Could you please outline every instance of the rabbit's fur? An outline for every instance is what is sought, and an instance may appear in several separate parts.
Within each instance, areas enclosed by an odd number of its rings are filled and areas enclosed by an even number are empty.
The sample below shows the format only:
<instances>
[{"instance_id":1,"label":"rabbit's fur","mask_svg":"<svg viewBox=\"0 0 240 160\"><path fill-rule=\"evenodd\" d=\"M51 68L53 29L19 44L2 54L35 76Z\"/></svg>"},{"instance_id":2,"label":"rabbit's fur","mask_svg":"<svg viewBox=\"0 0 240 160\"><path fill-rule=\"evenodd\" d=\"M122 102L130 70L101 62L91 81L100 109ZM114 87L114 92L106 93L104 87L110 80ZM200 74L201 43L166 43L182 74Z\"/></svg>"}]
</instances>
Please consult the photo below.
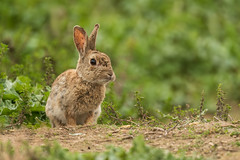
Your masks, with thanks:
<instances>
[{"instance_id":1,"label":"rabbit's fur","mask_svg":"<svg viewBox=\"0 0 240 160\"><path fill-rule=\"evenodd\" d=\"M64 72L58 76L52 85L52 89L46 104L46 113L50 120L52 127L67 125L73 125L96 124L98 118L101 112L101 104L104 99L105 95L105 85L109 82L115 80L115 75L112 68L110 58L106 54L96 50L95 45L96 37L99 26L100 25L96 24L90 36L88 37L84 29L79 26L74 26L74 42L79 53L79 58L76 69L71 69Z\"/></svg>"}]
</instances>

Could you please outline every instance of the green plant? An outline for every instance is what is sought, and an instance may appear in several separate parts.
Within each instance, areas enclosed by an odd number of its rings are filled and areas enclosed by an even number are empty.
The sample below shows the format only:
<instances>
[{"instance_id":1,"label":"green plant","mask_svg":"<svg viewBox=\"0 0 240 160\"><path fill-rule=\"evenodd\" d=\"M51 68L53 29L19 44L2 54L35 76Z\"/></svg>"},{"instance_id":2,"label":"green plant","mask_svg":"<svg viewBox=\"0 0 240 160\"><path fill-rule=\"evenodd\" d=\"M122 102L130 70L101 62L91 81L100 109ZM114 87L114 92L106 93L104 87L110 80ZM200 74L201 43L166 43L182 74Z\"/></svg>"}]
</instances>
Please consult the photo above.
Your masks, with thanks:
<instances>
[{"instance_id":1,"label":"green plant","mask_svg":"<svg viewBox=\"0 0 240 160\"><path fill-rule=\"evenodd\" d=\"M191 108L190 106L186 106L189 108L185 109L182 109L184 108L180 105L178 106L174 106L174 108L172 114L172 115L176 117L174 118L180 121L194 121L198 119L199 114L199 110L196 108Z\"/></svg>"},{"instance_id":2,"label":"green plant","mask_svg":"<svg viewBox=\"0 0 240 160\"><path fill-rule=\"evenodd\" d=\"M115 105L111 104L113 103L109 103L105 101L102 104L102 112L100 118L99 116L98 122L102 124L123 124L123 122L121 120L121 116L119 112L115 109Z\"/></svg>"},{"instance_id":3,"label":"green plant","mask_svg":"<svg viewBox=\"0 0 240 160\"><path fill-rule=\"evenodd\" d=\"M182 105L174 106L171 114L165 114L162 112L158 110L156 110L154 114L150 114L153 112L148 112L144 106L143 103L144 97L141 96L139 92L136 92L134 96L134 105L133 110L135 114L131 116L125 117L120 114L117 107L113 104L106 101L102 104L102 113L99 119L99 123L104 124L111 124L122 125L127 124L141 126L147 125L148 126L160 126L166 130L167 131L173 130L176 126L181 125L179 126L183 125L196 121L202 121L204 120L203 116L204 116L207 110L208 109L204 109L204 96L202 92L202 96L199 108L192 108L188 105L185 107L180 106Z\"/></svg>"},{"instance_id":4,"label":"green plant","mask_svg":"<svg viewBox=\"0 0 240 160\"><path fill-rule=\"evenodd\" d=\"M55 78L54 70L53 61L52 57L44 57L43 64L44 62L44 68L45 72L44 77L45 85L50 86L51 86Z\"/></svg>"},{"instance_id":5,"label":"green plant","mask_svg":"<svg viewBox=\"0 0 240 160\"><path fill-rule=\"evenodd\" d=\"M239 147L240 147L240 142L238 141L234 143L236 144L235 145Z\"/></svg>"},{"instance_id":6,"label":"green plant","mask_svg":"<svg viewBox=\"0 0 240 160\"><path fill-rule=\"evenodd\" d=\"M13 80L13 82L6 77L2 77L0 80L0 124L4 126L18 126L22 124L22 123L31 124L36 124L43 120L45 121L46 119L45 110L45 106L47 98L49 94L49 91L44 91L44 87L37 83L34 87L31 83L31 81L28 77L22 76L18 76L14 82Z\"/></svg>"},{"instance_id":7,"label":"green plant","mask_svg":"<svg viewBox=\"0 0 240 160\"><path fill-rule=\"evenodd\" d=\"M10 74L9 74L12 80L13 79L14 79L18 76L24 75L24 66L21 64L16 64L12 66L10 70L11 70Z\"/></svg>"},{"instance_id":8,"label":"green plant","mask_svg":"<svg viewBox=\"0 0 240 160\"><path fill-rule=\"evenodd\" d=\"M208 130L206 130L202 133L204 137L206 137L211 134L211 132L208 128Z\"/></svg>"},{"instance_id":9,"label":"green plant","mask_svg":"<svg viewBox=\"0 0 240 160\"><path fill-rule=\"evenodd\" d=\"M137 111L138 115L136 116L140 119L139 120L143 121L148 119L149 118L149 114L146 110L143 105L143 101L144 97L143 97L138 93L140 92L135 92L135 96L134 94L135 99L135 103L134 107Z\"/></svg>"},{"instance_id":10,"label":"green plant","mask_svg":"<svg viewBox=\"0 0 240 160\"><path fill-rule=\"evenodd\" d=\"M4 44L5 43L0 43L0 60L2 56L8 49L8 45Z\"/></svg>"},{"instance_id":11,"label":"green plant","mask_svg":"<svg viewBox=\"0 0 240 160\"><path fill-rule=\"evenodd\" d=\"M240 132L236 131L232 131L234 132L231 132L230 136L236 136L236 137L240 136Z\"/></svg>"},{"instance_id":12,"label":"green plant","mask_svg":"<svg viewBox=\"0 0 240 160\"><path fill-rule=\"evenodd\" d=\"M160 123L160 119L156 116L158 114L151 115L146 109L143 105L143 101L144 97L141 96L139 92L135 92L134 99L134 103L132 107L132 109L134 112L134 114L130 116L122 116L118 110L119 106L118 108L113 102L108 102L111 100L115 101L114 100L116 95L110 91L107 95L108 97L102 104L102 112L100 117L98 121L102 124L110 124L123 125L125 124L136 125L138 126L147 124L152 126L157 125Z\"/></svg>"},{"instance_id":13,"label":"green plant","mask_svg":"<svg viewBox=\"0 0 240 160\"><path fill-rule=\"evenodd\" d=\"M216 117L219 119L225 121L227 121L229 116L229 111L230 111L232 107L228 104L225 104L225 94L223 90L222 91L222 86L221 82L218 86L217 91L217 102L216 106L217 104Z\"/></svg>"}]
</instances>

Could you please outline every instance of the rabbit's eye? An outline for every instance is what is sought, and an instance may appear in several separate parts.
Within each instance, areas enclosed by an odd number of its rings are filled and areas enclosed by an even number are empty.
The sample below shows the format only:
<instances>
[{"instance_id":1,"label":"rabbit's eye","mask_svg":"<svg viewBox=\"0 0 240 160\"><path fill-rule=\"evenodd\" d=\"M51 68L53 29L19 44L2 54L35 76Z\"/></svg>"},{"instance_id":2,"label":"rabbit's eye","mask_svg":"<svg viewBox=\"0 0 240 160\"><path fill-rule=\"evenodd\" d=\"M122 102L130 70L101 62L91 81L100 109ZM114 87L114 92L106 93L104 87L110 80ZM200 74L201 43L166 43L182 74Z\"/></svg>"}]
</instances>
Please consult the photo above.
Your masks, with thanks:
<instances>
[{"instance_id":1,"label":"rabbit's eye","mask_svg":"<svg viewBox=\"0 0 240 160\"><path fill-rule=\"evenodd\" d=\"M90 62L91 65L96 65L96 60L95 59L91 59Z\"/></svg>"}]
</instances>

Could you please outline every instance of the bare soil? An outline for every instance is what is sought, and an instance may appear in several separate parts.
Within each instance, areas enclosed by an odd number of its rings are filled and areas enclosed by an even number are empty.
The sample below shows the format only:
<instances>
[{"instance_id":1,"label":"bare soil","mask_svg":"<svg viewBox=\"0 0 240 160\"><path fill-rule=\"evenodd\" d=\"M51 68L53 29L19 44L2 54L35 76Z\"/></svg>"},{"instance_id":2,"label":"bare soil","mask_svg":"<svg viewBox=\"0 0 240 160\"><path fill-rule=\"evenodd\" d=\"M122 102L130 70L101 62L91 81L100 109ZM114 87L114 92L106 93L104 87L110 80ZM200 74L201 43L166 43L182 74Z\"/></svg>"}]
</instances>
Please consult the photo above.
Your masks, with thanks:
<instances>
[{"instance_id":1,"label":"bare soil","mask_svg":"<svg viewBox=\"0 0 240 160\"><path fill-rule=\"evenodd\" d=\"M100 152L106 150L106 146L110 145L124 147L122 148L128 149L131 147L133 138L139 135L144 135L145 140L148 145L168 150L176 154L184 153L188 155L201 155L207 158L227 160L240 160L240 124L236 124L224 122L212 122L206 123L194 122L181 127L177 127L167 132L164 129L156 127L134 127L129 125L123 126L104 125L88 126L83 126L63 128L54 128L42 127L38 129L31 129L25 128L0 131L0 142L5 142L10 141L16 148L24 142L28 142L32 146L39 146L43 145L47 142L52 142L56 141L63 147L75 152Z\"/></svg>"}]
</instances>

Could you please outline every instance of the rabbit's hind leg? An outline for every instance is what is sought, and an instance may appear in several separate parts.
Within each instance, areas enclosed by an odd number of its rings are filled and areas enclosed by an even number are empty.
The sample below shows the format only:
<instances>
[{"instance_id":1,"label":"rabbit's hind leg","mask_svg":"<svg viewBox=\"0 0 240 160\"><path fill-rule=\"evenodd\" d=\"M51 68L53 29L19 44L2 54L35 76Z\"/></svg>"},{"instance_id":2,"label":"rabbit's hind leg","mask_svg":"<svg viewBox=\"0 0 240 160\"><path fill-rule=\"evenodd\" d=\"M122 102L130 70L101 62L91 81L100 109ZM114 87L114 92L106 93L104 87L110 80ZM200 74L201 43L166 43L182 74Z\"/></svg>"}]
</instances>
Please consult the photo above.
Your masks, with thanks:
<instances>
[{"instance_id":1,"label":"rabbit's hind leg","mask_svg":"<svg viewBox=\"0 0 240 160\"><path fill-rule=\"evenodd\" d=\"M58 127L64 126L67 125L60 120L55 117L54 118L50 120L51 124L53 128Z\"/></svg>"},{"instance_id":2,"label":"rabbit's hind leg","mask_svg":"<svg viewBox=\"0 0 240 160\"><path fill-rule=\"evenodd\" d=\"M75 117L69 116L68 115L67 121L67 125L74 126L78 125L77 124L77 121Z\"/></svg>"},{"instance_id":3,"label":"rabbit's hind leg","mask_svg":"<svg viewBox=\"0 0 240 160\"><path fill-rule=\"evenodd\" d=\"M94 115L93 111L89 111L85 120L84 125L94 125L94 120L93 115Z\"/></svg>"},{"instance_id":4,"label":"rabbit's hind leg","mask_svg":"<svg viewBox=\"0 0 240 160\"><path fill-rule=\"evenodd\" d=\"M87 119L91 114L90 112L86 112L86 113L79 114L77 117L77 125L84 125L85 124Z\"/></svg>"}]
</instances>

